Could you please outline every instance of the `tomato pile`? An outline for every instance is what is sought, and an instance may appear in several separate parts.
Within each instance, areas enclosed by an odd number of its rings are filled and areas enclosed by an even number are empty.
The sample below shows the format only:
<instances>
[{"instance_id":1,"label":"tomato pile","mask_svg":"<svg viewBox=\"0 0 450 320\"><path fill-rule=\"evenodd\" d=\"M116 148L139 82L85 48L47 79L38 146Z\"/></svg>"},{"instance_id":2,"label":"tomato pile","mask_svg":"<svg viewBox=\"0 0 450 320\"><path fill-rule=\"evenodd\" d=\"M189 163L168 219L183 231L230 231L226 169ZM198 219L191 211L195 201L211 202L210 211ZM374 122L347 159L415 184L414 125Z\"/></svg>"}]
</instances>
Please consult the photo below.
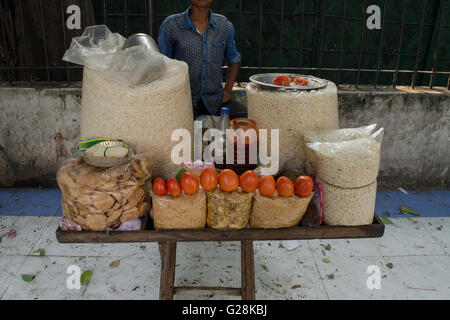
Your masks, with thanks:
<instances>
[{"instance_id":1,"label":"tomato pile","mask_svg":"<svg viewBox=\"0 0 450 320\"><path fill-rule=\"evenodd\" d=\"M183 172L180 176L169 178L166 183L163 178L156 178L153 182L153 192L158 196L164 196L168 193L175 197L179 195L183 192L189 195L196 193L201 185L204 190L209 191L215 189L218 185L221 190L225 192L232 192L237 190L240 186L243 192L251 193L257 189L262 196L272 197L276 191L280 197L292 197L294 194L300 197L307 197L312 193L314 186L313 180L308 176L300 176L296 179L295 184L288 178L284 176L278 178L276 182L273 176L269 175L265 175L260 178L254 171L250 170L245 172L239 177L233 170L227 169L221 171L219 175L214 169L207 167L200 173L200 180L190 172Z\"/></svg>"},{"instance_id":2,"label":"tomato pile","mask_svg":"<svg viewBox=\"0 0 450 320\"><path fill-rule=\"evenodd\" d=\"M275 85L282 86L291 86L291 83L294 83L294 85L299 86L308 86L309 82L305 77L299 76L295 77L292 81L290 76L286 74L282 74L277 76L276 76L273 81L274 86Z\"/></svg>"}]
</instances>

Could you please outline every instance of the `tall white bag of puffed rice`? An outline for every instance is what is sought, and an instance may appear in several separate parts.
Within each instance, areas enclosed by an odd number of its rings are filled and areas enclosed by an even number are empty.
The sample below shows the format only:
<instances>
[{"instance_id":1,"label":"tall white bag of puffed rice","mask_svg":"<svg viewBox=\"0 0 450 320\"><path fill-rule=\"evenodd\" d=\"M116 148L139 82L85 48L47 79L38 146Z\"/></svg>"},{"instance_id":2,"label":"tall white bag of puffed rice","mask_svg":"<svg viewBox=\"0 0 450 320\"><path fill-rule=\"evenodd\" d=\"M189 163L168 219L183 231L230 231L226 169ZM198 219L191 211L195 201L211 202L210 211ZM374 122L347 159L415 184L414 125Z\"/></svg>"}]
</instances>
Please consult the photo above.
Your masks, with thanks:
<instances>
[{"instance_id":1,"label":"tall white bag of puffed rice","mask_svg":"<svg viewBox=\"0 0 450 320\"><path fill-rule=\"evenodd\" d=\"M270 133L272 129L279 129L279 157L280 169L286 169L298 172L304 172L306 159L302 132L303 130L332 129L337 129L339 126L338 107L337 86L333 83L327 80L327 86L321 89L306 91L286 90L282 89L274 90L269 90L262 87L255 83L251 82L246 87L248 110L248 117L256 122L259 129L267 129L268 133L268 150L270 151L271 142L270 139Z\"/></svg>"},{"instance_id":2,"label":"tall white bag of puffed rice","mask_svg":"<svg viewBox=\"0 0 450 320\"><path fill-rule=\"evenodd\" d=\"M86 29L82 36L72 40L71 47L67 50L63 60L84 65L82 92L81 138L101 137L121 139L132 147L135 152L151 152L153 159L152 175L167 178L176 175L179 166L171 160L172 148L178 143L170 141L173 131L177 129L187 129L193 138L193 115L188 68L185 62L169 59L154 49L141 45L122 49L125 39L117 33L113 33L105 26L94 26ZM191 154L181 156L189 158Z\"/></svg>"},{"instance_id":3,"label":"tall white bag of puffed rice","mask_svg":"<svg viewBox=\"0 0 450 320\"><path fill-rule=\"evenodd\" d=\"M373 223L376 199L377 181L381 158L381 145L384 132L384 127L369 135L358 133L358 129L342 129L335 132L324 132L316 134L305 134L305 140L317 139L336 140L332 142L322 142L318 141L307 143L308 157L312 170L317 177L317 182L323 187L323 218L325 224L336 226L352 226L367 225ZM344 140L338 142L339 137Z\"/></svg>"}]
</instances>

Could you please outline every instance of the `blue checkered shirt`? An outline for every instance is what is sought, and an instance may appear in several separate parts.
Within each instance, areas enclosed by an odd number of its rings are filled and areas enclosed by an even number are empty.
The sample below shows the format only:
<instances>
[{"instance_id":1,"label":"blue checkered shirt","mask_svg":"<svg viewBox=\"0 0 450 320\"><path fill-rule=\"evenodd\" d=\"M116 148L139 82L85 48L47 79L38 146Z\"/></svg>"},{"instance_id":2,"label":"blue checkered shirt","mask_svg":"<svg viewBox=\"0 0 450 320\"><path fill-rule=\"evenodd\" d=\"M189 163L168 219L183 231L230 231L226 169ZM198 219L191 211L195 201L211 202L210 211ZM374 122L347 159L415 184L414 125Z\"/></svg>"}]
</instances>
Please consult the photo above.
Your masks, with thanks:
<instances>
[{"instance_id":1,"label":"blue checkered shirt","mask_svg":"<svg viewBox=\"0 0 450 320\"><path fill-rule=\"evenodd\" d=\"M158 45L160 52L173 59L184 61L188 63L193 106L196 106L201 98L205 106L211 114L216 114L220 107L223 97L222 74L221 67L224 61L227 65L241 62L241 57L235 46L234 37L234 28L231 22L224 16L210 12L209 24L203 37L199 32L192 22L189 16L190 6L185 12L169 16L165 19L160 28L158 39Z\"/></svg>"}]
</instances>

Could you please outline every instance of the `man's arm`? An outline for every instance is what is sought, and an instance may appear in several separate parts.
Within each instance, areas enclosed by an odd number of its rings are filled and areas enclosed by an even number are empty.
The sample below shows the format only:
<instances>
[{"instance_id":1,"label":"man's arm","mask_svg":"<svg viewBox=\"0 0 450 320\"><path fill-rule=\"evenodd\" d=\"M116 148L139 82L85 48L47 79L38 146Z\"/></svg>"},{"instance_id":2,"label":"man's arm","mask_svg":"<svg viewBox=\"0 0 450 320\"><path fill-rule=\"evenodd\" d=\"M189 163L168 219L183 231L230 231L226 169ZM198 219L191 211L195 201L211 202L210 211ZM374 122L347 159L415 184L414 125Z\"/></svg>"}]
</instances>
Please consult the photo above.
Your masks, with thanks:
<instances>
[{"instance_id":1,"label":"man's arm","mask_svg":"<svg viewBox=\"0 0 450 320\"><path fill-rule=\"evenodd\" d=\"M231 26L231 33L227 41L225 55L228 66L227 73L227 77L225 86L224 91L224 96L222 102L226 102L226 101L230 100L233 86L238 74L241 60L241 56L237 50L234 39L234 27L230 22Z\"/></svg>"},{"instance_id":2,"label":"man's arm","mask_svg":"<svg viewBox=\"0 0 450 320\"><path fill-rule=\"evenodd\" d=\"M239 71L240 63L234 63L229 65L228 66L226 83L224 89L224 96L222 102L226 102L230 100L231 98L233 86L236 79Z\"/></svg>"},{"instance_id":3,"label":"man's arm","mask_svg":"<svg viewBox=\"0 0 450 320\"><path fill-rule=\"evenodd\" d=\"M162 24L159 31L158 38L158 47L160 52L170 58L173 58L173 47L169 39L169 37L167 29L167 20L165 20Z\"/></svg>"}]
</instances>

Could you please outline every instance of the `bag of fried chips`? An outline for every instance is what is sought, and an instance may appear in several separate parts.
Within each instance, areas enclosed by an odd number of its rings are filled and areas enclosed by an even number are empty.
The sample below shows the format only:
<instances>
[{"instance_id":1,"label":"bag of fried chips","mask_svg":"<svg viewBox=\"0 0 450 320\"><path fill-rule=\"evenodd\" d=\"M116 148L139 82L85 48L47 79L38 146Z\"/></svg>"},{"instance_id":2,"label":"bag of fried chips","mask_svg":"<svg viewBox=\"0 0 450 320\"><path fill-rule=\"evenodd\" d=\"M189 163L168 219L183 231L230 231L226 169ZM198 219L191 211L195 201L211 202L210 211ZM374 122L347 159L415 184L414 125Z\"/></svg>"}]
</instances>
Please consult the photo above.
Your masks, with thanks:
<instances>
[{"instance_id":1,"label":"bag of fried chips","mask_svg":"<svg viewBox=\"0 0 450 320\"><path fill-rule=\"evenodd\" d=\"M81 226L84 230L103 231L109 228L117 228L124 222L129 221L142 216L148 211L150 194L149 193L151 181L151 159L148 154L143 153L133 156L127 164L106 168L97 167L86 164L81 157L72 160L58 171L57 178L58 184L62 192L62 207L64 216Z\"/></svg>"}]
</instances>

